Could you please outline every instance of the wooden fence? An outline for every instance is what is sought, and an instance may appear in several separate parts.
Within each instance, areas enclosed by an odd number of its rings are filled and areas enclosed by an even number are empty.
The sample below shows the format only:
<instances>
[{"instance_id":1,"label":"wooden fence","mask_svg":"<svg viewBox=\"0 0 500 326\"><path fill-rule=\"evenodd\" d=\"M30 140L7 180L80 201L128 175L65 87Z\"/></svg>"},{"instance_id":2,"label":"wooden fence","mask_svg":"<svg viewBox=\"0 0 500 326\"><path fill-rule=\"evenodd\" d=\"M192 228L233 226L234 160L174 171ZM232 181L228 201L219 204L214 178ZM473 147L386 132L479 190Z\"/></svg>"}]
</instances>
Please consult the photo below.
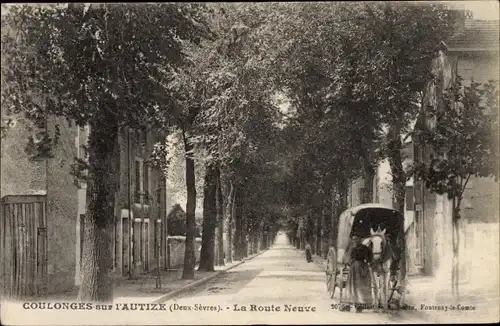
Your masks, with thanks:
<instances>
[{"instance_id":1,"label":"wooden fence","mask_svg":"<svg viewBox=\"0 0 500 326\"><path fill-rule=\"evenodd\" d=\"M6 298L21 298L45 295L47 288L47 265L46 196L42 195L20 195L16 196L5 196L0 201L0 275L2 296Z\"/></svg>"}]
</instances>

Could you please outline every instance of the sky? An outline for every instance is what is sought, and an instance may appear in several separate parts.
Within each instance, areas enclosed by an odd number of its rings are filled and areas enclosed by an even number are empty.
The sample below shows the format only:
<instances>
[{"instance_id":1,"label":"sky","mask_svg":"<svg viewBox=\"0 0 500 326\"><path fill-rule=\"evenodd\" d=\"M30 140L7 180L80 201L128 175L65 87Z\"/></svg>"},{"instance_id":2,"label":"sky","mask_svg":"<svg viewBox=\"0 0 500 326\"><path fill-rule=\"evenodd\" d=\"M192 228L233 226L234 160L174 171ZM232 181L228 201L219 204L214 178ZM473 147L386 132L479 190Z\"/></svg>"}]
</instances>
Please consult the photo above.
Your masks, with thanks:
<instances>
[{"instance_id":1,"label":"sky","mask_svg":"<svg viewBox=\"0 0 500 326\"><path fill-rule=\"evenodd\" d=\"M499 2L496 0L467 1L454 0L456 1L441 1L447 3L451 6L458 8L462 7L461 8L472 11L475 19L484 20L499 20ZM6 4L2 4L3 9L5 9Z\"/></svg>"},{"instance_id":2,"label":"sky","mask_svg":"<svg viewBox=\"0 0 500 326\"><path fill-rule=\"evenodd\" d=\"M484 20L499 20L499 2L495 0L485 0L481 1L442 1L448 4L453 7L457 8L461 8L466 10L470 10L473 14L473 19Z\"/></svg>"}]
</instances>

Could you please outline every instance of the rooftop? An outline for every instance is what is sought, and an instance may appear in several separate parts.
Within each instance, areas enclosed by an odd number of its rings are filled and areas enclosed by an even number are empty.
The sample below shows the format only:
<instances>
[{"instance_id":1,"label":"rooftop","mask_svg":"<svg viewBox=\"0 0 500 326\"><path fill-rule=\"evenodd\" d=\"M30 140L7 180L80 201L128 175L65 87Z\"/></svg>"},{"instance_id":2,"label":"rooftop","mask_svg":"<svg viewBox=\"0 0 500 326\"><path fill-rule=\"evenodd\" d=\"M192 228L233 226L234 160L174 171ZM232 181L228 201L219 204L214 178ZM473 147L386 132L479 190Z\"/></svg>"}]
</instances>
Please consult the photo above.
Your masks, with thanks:
<instances>
[{"instance_id":1,"label":"rooftop","mask_svg":"<svg viewBox=\"0 0 500 326\"><path fill-rule=\"evenodd\" d=\"M446 43L448 50L453 51L499 51L499 20L466 20L461 31L456 34L449 40Z\"/></svg>"}]
</instances>

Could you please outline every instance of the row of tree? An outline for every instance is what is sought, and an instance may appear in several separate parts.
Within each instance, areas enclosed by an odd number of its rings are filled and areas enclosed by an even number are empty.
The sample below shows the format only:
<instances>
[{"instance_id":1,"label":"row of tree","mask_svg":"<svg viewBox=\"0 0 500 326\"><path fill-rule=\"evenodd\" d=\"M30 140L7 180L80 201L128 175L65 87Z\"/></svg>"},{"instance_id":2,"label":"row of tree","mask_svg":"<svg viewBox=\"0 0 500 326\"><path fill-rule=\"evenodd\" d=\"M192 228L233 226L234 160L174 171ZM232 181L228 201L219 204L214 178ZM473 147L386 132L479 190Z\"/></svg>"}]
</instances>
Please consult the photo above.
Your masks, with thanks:
<instances>
[{"instance_id":1,"label":"row of tree","mask_svg":"<svg viewBox=\"0 0 500 326\"><path fill-rule=\"evenodd\" d=\"M183 278L194 278L196 197L203 196L203 225L200 269L211 270L226 260L241 259L249 252L266 246L265 234L274 235L281 224L287 225L292 235L314 244L313 249L326 253L327 245L335 241L336 219L347 204L347 192L350 181L360 176L371 185L375 168L381 159L388 158L391 167L396 210L404 211L405 182L411 174L403 168L403 139L411 130L412 123L423 110L422 100L425 87L434 77L430 68L439 43L451 35L454 16L441 4L387 3L253 3L112 5L28 6L12 7L2 18L2 27L8 26L8 32L2 32L2 56L10 59L2 69L2 106L37 117L48 113L74 120L79 125L90 125L86 226L83 260L83 280L79 298L86 300L108 300L112 298L110 274L111 237L115 181L114 155L119 131L124 128L150 127L167 134L177 133L184 149L187 197L186 212L186 244ZM482 156L497 155L482 139L492 134L485 131L481 136L482 150L453 152L455 158L476 155L466 170L455 169L459 175L491 175ZM460 98L467 110L454 116L445 114L455 131L446 141L459 141L464 114L473 114L485 105L469 99L480 91L477 85ZM168 171L170 145L166 140L156 144L152 162L157 169ZM430 187L449 174L432 174L435 165L416 168L411 172L425 179ZM195 162L203 166L203 194L196 194ZM477 118L472 126L482 128L483 119ZM492 99L496 98L493 88L485 88ZM477 144L478 136L471 136L470 145ZM439 130L421 139L432 139ZM371 201L372 194L367 193L364 201ZM449 188L441 187L435 191L448 192ZM399 247L405 251L404 239Z\"/></svg>"}]
</instances>

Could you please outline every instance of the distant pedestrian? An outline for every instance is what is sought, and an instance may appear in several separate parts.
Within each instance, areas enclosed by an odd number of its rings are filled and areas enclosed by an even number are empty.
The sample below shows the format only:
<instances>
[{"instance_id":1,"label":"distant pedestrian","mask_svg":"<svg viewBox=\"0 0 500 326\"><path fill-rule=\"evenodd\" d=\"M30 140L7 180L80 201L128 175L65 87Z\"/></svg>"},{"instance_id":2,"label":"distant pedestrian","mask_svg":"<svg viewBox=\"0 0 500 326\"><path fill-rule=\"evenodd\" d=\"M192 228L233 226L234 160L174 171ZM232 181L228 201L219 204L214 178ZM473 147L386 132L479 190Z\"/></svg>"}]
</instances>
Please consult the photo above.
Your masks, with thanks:
<instances>
[{"instance_id":1,"label":"distant pedestrian","mask_svg":"<svg viewBox=\"0 0 500 326\"><path fill-rule=\"evenodd\" d=\"M364 306L367 306L371 301L371 284L368 264L371 260L371 252L369 248L362 244L362 239L356 236L353 236L348 243L343 259L343 263L350 266L349 273L348 282L346 286L347 294L347 298L346 302L353 304L357 312L361 312Z\"/></svg>"},{"instance_id":2,"label":"distant pedestrian","mask_svg":"<svg viewBox=\"0 0 500 326\"><path fill-rule=\"evenodd\" d=\"M305 249L306 259L308 263L311 262L312 262L312 251L311 246L308 242L305 247Z\"/></svg>"}]
</instances>

